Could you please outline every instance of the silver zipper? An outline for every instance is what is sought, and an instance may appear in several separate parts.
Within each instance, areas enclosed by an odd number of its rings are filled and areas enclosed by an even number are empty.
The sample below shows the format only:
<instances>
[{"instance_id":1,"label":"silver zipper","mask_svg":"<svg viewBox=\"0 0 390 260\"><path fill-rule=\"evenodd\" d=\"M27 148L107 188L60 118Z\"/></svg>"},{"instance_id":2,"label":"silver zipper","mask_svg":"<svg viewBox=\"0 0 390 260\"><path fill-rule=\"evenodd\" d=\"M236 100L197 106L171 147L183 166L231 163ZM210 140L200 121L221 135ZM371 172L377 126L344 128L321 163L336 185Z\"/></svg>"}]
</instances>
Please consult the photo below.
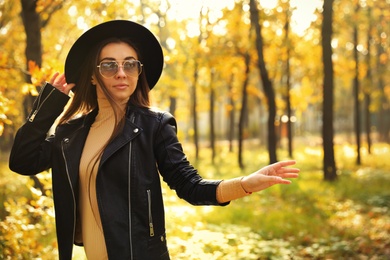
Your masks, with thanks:
<instances>
[{"instance_id":1,"label":"silver zipper","mask_svg":"<svg viewBox=\"0 0 390 260\"><path fill-rule=\"evenodd\" d=\"M132 228L131 207L131 194L130 196L131 190L131 165L132 159L131 161L132 147L132 141L130 141L129 144L128 166L128 194L129 212L129 239L130 255L130 259L133 259L133 252L132 233ZM134 115L133 117L132 115L131 122L134 123L135 119Z\"/></svg>"},{"instance_id":2,"label":"silver zipper","mask_svg":"<svg viewBox=\"0 0 390 260\"><path fill-rule=\"evenodd\" d=\"M148 207L149 223L149 227L150 237L153 237L154 235L154 230L152 214L151 199L151 190L147 190Z\"/></svg>"},{"instance_id":3,"label":"silver zipper","mask_svg":"<svg viewBox=\"0 0 390 260\"><path fill-rule=\"evenodd\" d=\"M74 207L74 215L73 232L73 239L74 240L75 236L76 222L76 202L74 190L71 181L68 166L66 158L64 151L64 146L63 144L66 139L65 138L62 142L61 147L63 157L65 164L66 171L68 180L71 190L73 199ZM73 243L75 241L73 241L72 242Z\"/></svg>"},{"instance_id":4,"label":"silver zipper","mask_svg":"<svg viewBox=\"0 0 390 260\"><path fill-rule=\"evenodd\" d=\"M29 122L33 122L33 121L35 118L36 114L37 114L39 109L38 109L36 110L35 110L29 118L28 120Z\"/></svg>"},{"instance_id":5,"label":"silver zipper","mask_svg":"<svg viewBox=\"0 0 390 260\"><path fill-rule=\"evenodd\" d=\"M55 89L54 87L47 96L42 102L43 103L39 103L42 101L40 101L41 97L41 93L43 93L43 91L45 88L47 84L47 82L43 87L39 96L38 99L37 103L37 107L31 115L28 120L29 122L33 122L37 114L42 106L45 102L51 95L52 93Z\"/></svg>"}]
</instances>

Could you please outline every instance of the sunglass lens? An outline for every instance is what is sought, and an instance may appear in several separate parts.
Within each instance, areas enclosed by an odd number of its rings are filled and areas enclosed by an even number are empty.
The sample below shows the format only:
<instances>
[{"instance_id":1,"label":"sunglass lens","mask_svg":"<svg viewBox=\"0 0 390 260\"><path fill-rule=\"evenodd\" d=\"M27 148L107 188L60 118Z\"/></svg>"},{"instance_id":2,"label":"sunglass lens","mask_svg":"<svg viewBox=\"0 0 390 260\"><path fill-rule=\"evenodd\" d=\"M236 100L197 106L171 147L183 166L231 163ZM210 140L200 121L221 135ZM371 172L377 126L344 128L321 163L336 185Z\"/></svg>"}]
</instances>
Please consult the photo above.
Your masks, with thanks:
<instances>
[{"instance_id":1,"label":"sunglass lens","mask_svg":"<svg viewBox=\"0 0 390 260\"><path fill-rule=\"evenodd\" d=\"M105 76L106 77L110 77L114 76L117 72L118 70L118 66L117 62L113 61L109 61L111 62L102 62L100 65L100 70L101 74Z\"/></svg>"},{"instance_id":2,"label":"sunglass lens","mask_svg":"<svg viewBox=\"0 0 390 260\"><path fill-rule=\"evenodd\" d=\"M139 74L139 62L137 61L125 61L123 65L123 68L126 74L130 76L138 76Z\"/></svg>"}]
</instances>

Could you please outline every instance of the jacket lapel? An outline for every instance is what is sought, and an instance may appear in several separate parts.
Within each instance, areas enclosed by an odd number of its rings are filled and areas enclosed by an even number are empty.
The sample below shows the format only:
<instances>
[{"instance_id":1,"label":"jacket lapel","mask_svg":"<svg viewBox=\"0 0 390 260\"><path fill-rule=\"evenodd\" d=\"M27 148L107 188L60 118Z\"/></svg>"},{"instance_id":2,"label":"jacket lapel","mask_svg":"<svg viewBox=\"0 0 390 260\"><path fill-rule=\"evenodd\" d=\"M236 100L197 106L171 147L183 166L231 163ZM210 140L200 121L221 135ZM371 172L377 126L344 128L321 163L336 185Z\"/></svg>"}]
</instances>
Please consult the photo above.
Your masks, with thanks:
<instances>
[{"instance_id":1,"label":"jacket lapel","mask_svg":"<svg viewBox=\"0 0 390 260\"><path fill-rule=\"evenodd\" d=\"M126 116L126 120L123 131L107 146L102 156L100 164L101 165L113 154L121 148L127 144L142 132L143 130L142 128L138 126L134 123L135 119L134 113L133 113L129 116L131 117Z\"/></svg>"}]
</instances>

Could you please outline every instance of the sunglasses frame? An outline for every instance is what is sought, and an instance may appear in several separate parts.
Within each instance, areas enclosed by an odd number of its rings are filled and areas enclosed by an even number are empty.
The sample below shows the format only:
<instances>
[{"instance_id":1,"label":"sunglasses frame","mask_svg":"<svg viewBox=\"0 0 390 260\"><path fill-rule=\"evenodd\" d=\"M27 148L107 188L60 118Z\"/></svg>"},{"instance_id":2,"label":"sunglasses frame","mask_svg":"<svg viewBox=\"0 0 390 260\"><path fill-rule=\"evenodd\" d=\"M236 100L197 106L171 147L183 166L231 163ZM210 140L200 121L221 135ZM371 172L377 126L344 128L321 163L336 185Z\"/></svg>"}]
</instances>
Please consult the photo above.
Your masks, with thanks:
<instances>
[{"instance_id":1,"label":"sunglasses frame","mask_svg":"<svg viewBox=\"0 0 390 260\"><path fill-rule=\"evenodd\" d=\"M133 60L133 59L131 60L126 60L122 61L122 64L119 64L119 62L115 60L105 60L101 61L97 67L99 68L99 72L101 76L107 79L115 77L118 73L120 68L122 68L123 72L128 76L133 77L138 77L142 72L143 68L143 64L138 60ZM102 72L102 63L115 63L117 66L116 72L111 76L104 75ZM124 68L125 63L138 63L138 70L139 70L137 75L132 75L128 74Z\"/></svg>"}]
</instances>

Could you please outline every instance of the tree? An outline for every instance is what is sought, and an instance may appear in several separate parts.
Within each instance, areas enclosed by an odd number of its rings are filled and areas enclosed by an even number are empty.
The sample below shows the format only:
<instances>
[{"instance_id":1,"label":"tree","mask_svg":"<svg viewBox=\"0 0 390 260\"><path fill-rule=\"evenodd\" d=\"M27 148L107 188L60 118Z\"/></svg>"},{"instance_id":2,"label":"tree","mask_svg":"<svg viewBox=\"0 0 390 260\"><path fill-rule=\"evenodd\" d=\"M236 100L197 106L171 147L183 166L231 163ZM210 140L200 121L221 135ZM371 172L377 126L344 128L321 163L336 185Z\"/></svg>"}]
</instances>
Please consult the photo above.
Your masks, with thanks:
<instances>
[{"instance_id":1,"label":"tree","mask_svg":"<svg viewBox=\"0 0 390 260\"><path fill-rule=\"evenodd\" d=\"M170 47L168 43L168 39L174 39L177 37L172 29L178 25L168 19L167 14L171 7L171 3L168 1L161 1L155 3L148 1L142 1L139 6L140 12L144 16L148 16L145 14L145 10L148 10L159 18L155 20L158 21L155 27L157 31L156 34L159 39L165 55L170 57L165 63L164 72L167 78L170 80L170 84L165 84L165 88L168 88L168 91L159 92L160 100L163 99L167 100L169 103L169 111L172 115L176 116L175 114L177 105L178 89L182 88L182 85L178 86L172 83L177 77L178 72L174 69L177 65L173 58L175 56L174 52L175 50Z\"/></svg>"},{"instance_id":2,"label":"tree","mask_svg":"<svg viewBox=\"0 0 390 260\"><path fill-rule=\"evenodd\" d=\"M380 92L380 103L378 131L379 133L379 139L384 142L390 142L390 116L389 118L390 110L390 98L386 94L386 79L385 77L388 73L388 68L385 66L388 60L388 56L385 41L384 35L386 35L385 28L388 28L386 23L385 16L385 12L389 9L382 6L379 12L379 22L377 25L377 34L376 49L377 55L376 59L377 79L377 86Z\"/></svg>"},{"instance_id":3,"label":"tree","mask_svg":"<svg viewBox=\"0 0 390 260\"><path fill-rule=\"evenodd\" d=\"M332 34L333 0L324 0L323 7L322 38L322 55L324 71L323 86L323 124L322 128L323 146L324 153L323 164L324 179L330 181L337 179L335 158L334 157L334 146L333 139L334 135L333 122L333 98L334 80L332 56L332 48L331 44Z\"/></svg>"},{"instance_id":4,"label":"tree","mask_svg":"<svg viewBox=\"0 0 390 260\"><path fill-rule=\"evenodd\" d=\"M354 105L355 103L354 110L354 123L356 143L356 150L357 156L356 161L357 165L361 165L361 156L360 151L361 145L360 138L361 134L360 127L360 110L359 93L360 95L359 88L359 73L358 40L358 20L355 19L355 22L353 28L354 53L355 67L355 74L353 82L354 96ZM358 17L358 15L360 7L359 2L356 2L355 13L355 17Z\"/></svg>"},{"instance_id":5,"label":"tree","mask_svg":"<svg viewBox=\"0 0 390 260\"><path fill-rule=\"evenodd\" d=\"M243 151L244 141L247 136L248 116L248 96L250 95L248 88L252 69L251 58L253 54L253 45L251 41L251 32L249 23L243 22L249 17L249 13L245 11L245 6L241 3L236 3L233 9L226 9L223 16L226 22L226 35L222 37L223 41L219 48L224 51L219 59L223 65L219 67L221 77L226 79L227 91L227 95L226 114L228 118L227 131L227 138L229 141L229 151L233 151L233 140L237 140L237 158L240 168L244 168ZM238 119L235 118L238 113Z\"/></svg>"},{"instance_id":6,"label":"tree","mask_svg":"<svg viewBox=\"0 0 390 260\"><path fill-rule=\"evenodd\" d=\"M32 72L36 67L40 68L42 64L42 50L41 29L47 25L54 12L62 8L62 3L44 6L40 6L46 14L46 19L42 20L41 19L40 13L37 12L37 1L21 0L22 7L22 11L21 15L26 35L26 47L25 51L26 59L26 71ZM29 94L25 96L23 105L26 118L31 109L35 97ZM34 182L34 187L35 187L41 190L44 195L45 193L45 189L39 179L35 176L31 176ZM32 84L31 73L25 73L25 80L27 84ZM42 82L36 82L40 85Z\"/></svg>"},{"instance_id":7,"label":"tree","mask_svg":"<svg viewBox=\"0 0 390 260\"><path fill-rule=\"evenodd\" d=\"M193 131L195 150L195 158L198 159L199 157L199 144L198 123L198 116L197 107L198 103L197 94L197 89L199 73L199 62L197 58L194 59L193 75L191 89L191 111L193 123ZM200 39L199 37L199 41L200 43Z\"/></svg>"},{"instance_id":8,"label":"tree","mask_svg":"<svg viewBox=\"0 0 390 260\"><path fill-rule=\"evenodd\" d=\"M229 152L233 152L233 142L234 136L235 130L234 132L235 126L235 104L233 96L233 89L234 73L232 73L228 82L228 104L227 108L229 121L229 124L227 136L229 141Z\"/></svg>"},{"instance_id":9,"label":"tree","mask_svg":"<svg viewBox=\"0 0 390 260\"><path fill-rule=\"evenodd\" d=\"M291 46L289 38L290 24L290 12L289 7L287 7L286 14L286 19L284 27L285 35L285 39L286 61L286 65L285 63L286 69L286 100L287 124L288 146L288 153L291 159L293 156L293 151L292 144L293 140L292 131L292 121L291 123L292 113L291 103L290 90L291 86L290 79L290 50Z\"/></svg>"},{"instance_id":10,"label":"tree","mask_svg":"<svg viewBox=\"0 0 390 260\"><path fill-rule=\"evenodd\" d=\"M243 169L244 165L242 155L243 148L244 130L244 126L245 120L247 113L247 109L248 97L247 88L249 80L250 68L250 63L251 59L250 54L247 52L243 55L245 66L244 80L242 84L242 96L241 107L239 119L238 132L238 162L241 169Z\"/></svg>"},{"instance_id":11,"label":"tree","mask_svg":"<svg viewBox=\"0 0 390 260\"><path fill-rule=\"evenodd\" d=\"M218 97L216 94L216 86L218 81L218 77L217 71L219 68L217 67L221 65L220 59L221 60L226 56L222 55L225 54L222 50L221 46L223 46L223 37L218 37L213 34L213 29L220 19L211 19L210 14L210 9L205 7L202 13L204 14L202 23L203 27L201 30L202 40L207 46L204 52L208 56L207 59L204 59L204 65L209 74L209 81L207 85L209 85L205 88L208 92L209 100L209 144L212 153L211 157L213 165L216 155L216 131L215 127L216 101ZM222 94L222 89L220 89L220 93Z\"/></svg>"},{"instance_id":12,"label":"tree","mask_svg":"<svg viewBox=\"0 0 390 260\"><path fill-rule=\"evenodd\" d=\"M365 86L363 86L364 100L364 108L365 122L364 126L366 135L368 153L371 154L371 116L370 109L371 99L370 90L372 90L373 81L372 79L371 62L371 58L372 52L371 54L372 28L372 23L371 8L372 7L368 6L367 11L368 26L367 30L366 43L367 46L366 63L367 70L366 75Z\"/></svg>"},{"instance_id":13,"label":"tree","mask_svg":"<svg viewBox=\"0 0 390 260\"><path fill-rule=\"evenodd\" d=\"M212 151L212 163L214 164L216 153L215 143L216 139L215 132L215 101L216 97L215 92L215 77L216 72L215 68L211 68L210 71L210 80L209 87L210 85L209 104L210 107L209 112L209 116L210 132L209 137L210 135L210 147Z\"/></svg>"},{"instance_id":14,"label":"tree","mask_svg":"<svg viewBox=\"0 0 390 260\"><path fill-rule=\"evenodd\" d=\"M42 60L42 54L41 31L41 21L39 13L36 11L37 5L37 1L21 0L22 6L22 11L21 15L26 35L26 47L25 51L26 59L26 71L29 71L29 65L32 62L41 68ZM26 118L32 107L32 104L35 98L30 95L26 95L24 102L24 113ZM25 81L28 83L32 83L30 74L25 74Z\"/></svg>"},{"instance_id":15,"label":"tree","mask_svg":"<svg viewBox=\"0 0 390 260\"><path fill-rule=\"evenodd\" d=\"M251 25L252 25L256 35L256 48L258 56L257 65L260 72L260 75L263 86L264 92L267 99L268 105L268 122L267 127L268 133L268 146L269 158L271 164L277 161L276 148L276 137L275 124L276 110L275 95L272 83L269 78L264 58L263 48L263 40L261 32L261 28L259 16L259 11L255 0L250 0L250 13Z\"/></svg>"},{"instance_id":16,"label":"tree","mask_svg":"<svg viewBox=\"0 0 390 260\"><path fill-rule=\"evenodd\" d=\"M21 16L25 30L26 36L26 46L25 50L26 62L25 82L29 84L38 84L34 87L40 88L39 87L42 82L32 82L31 75L31 71L37 67L41 69L42 63L42 40L41 33L42 29L46 27L51 19L54 13L61 9L63 5L63 2L48 2L43 3L40 1L21 0L22 9ZM24 113L26 118L30 111L35 97L29 94L25 96L24 103ZM33 88L32 92L34 92Z\"/></svg>"}]
</instances>

